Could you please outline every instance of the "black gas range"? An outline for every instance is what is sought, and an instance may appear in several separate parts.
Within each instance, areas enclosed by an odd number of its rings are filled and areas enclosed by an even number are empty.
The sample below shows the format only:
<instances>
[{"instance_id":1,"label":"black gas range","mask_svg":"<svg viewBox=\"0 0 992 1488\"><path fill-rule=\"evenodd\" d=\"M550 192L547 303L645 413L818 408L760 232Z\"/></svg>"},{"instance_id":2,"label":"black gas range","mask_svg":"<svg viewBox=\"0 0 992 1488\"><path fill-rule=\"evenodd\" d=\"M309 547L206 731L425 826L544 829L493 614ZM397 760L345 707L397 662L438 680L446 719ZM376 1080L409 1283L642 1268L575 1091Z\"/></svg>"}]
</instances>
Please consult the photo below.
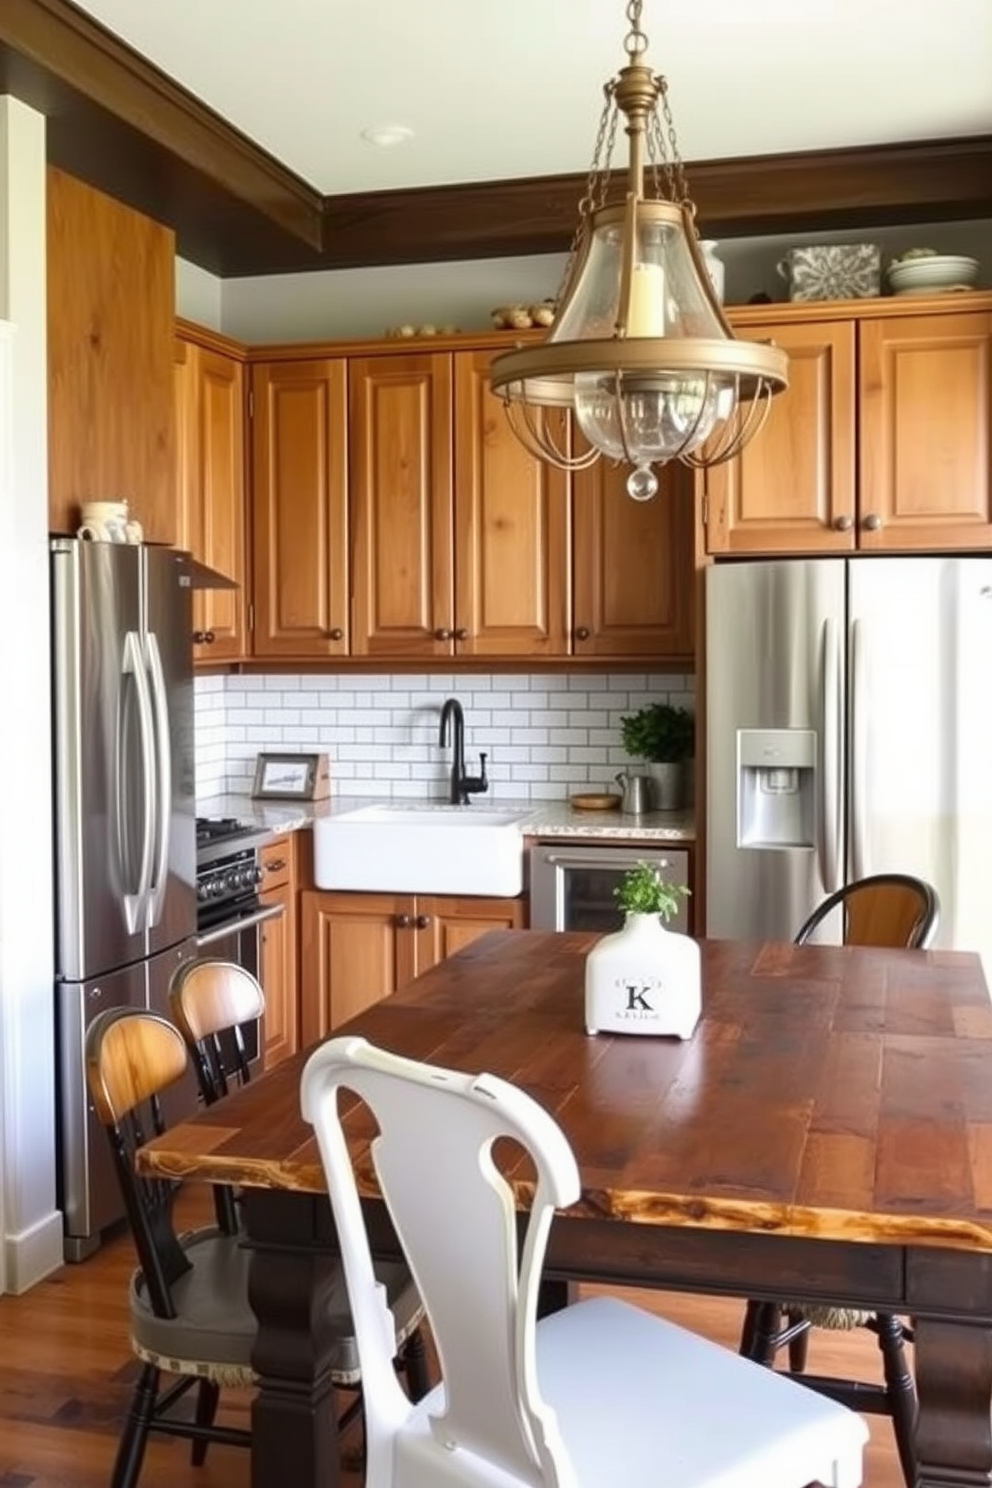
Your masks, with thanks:
<instances>
[{"instance_id":1,"label":"black gas range","mask_svg":"<svg viewBox=\"0 0 992 1488\"><path fill-rule=\"evenodd\" d=\"M258 860L258 849L272 834L266 830L231 817L203 817L197 819L197 927L200 934L228 924L235 926L259 910L258 886L263 876Z\"/></svg>"}]
</instances>

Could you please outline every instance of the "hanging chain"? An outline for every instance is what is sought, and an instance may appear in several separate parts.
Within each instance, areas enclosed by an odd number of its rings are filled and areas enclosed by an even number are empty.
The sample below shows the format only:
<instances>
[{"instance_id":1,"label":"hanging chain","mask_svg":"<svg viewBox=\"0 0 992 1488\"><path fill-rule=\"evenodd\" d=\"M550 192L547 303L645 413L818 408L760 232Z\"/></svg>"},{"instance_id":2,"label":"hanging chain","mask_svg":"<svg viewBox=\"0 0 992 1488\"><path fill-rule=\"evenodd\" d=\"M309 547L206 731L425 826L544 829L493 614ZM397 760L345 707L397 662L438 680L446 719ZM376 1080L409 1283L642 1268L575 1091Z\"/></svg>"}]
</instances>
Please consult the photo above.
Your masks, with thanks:
<instances>
[{"instance_id":1,"label":"hanging chain","mask_svg":"<svg viewBox=\"0 0 992 1488\"><path fill-rule=\"evenodd\" d=\"M659 78L661 105L667 133L668 149L664 151L666 162L666 175L671 187L673 200L680 204L687 202L689 197L683 162L678 147L673 117L669 103L667 85L664 78ZM655 112L653 119L660 138L660 124Z\"/></svg>"},{"instance_id":2,"label":"hanging chain","mask_svg":"<svg viewBox=\"0 0 992 1488\"><path fill-rule=\"evenodd\" d=\"M641 28L640 23L643 0L628 0L626 15L630 28L624 39L624 47L628 54L631 65L636 65L638 60L646 51L648 44L648 38Z\"/></svg>"},{"instance_id":3,"label":"hanging chain","mask_svg":"<svg viewBox=\"0 0 992 1488\"><path fill-rule=\"evenodd\" d=\"M578 218L555 297L555 307L560 305L565 287L569 281L588 217L605 204L617 127L618 113L614 97L617 80L611 79L603 85L604 105L599 121L592 160L587 177L584 192L578 203Z\"/></svg>"}]
</instances>

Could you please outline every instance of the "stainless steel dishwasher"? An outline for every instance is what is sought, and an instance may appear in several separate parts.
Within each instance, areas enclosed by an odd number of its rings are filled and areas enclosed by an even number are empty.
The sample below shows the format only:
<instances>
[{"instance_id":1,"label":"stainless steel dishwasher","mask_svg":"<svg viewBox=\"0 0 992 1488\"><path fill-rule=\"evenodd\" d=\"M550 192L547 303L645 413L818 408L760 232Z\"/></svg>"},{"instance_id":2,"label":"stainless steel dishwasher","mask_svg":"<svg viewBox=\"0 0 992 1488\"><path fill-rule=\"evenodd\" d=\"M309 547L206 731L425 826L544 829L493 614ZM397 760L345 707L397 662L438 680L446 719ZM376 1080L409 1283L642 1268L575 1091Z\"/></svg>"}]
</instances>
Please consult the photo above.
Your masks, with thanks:
<instances>
[{"instance_id":1,"label":"stainless steel dishwasher","mask_svg":"<svg viewBox=\"0 0 992 1488\"><path fill-rule=\"evenodd\" d=\"M667 881L689 887L689 855L687 849L662 847L650 843L614 847L560 842L533 846L530 856L530 924L537 929L606 931L620 928L624 916L615 903L614 891L626 871L644 861L657 866ZM669 923L671 929L687 932L690 926L687 901L682 899L678 912Z\"/></svg>"}]
</instances>

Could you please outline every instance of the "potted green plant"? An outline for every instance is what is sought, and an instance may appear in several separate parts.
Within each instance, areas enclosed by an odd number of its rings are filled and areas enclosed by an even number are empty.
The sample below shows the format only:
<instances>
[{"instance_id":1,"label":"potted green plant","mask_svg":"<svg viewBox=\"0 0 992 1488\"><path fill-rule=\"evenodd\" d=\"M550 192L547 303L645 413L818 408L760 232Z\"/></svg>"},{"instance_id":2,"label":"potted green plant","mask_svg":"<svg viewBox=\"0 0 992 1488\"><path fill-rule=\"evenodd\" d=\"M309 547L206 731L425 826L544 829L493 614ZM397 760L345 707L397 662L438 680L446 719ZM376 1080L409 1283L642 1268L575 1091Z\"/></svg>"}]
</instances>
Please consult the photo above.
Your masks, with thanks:
<instances>
[{"instance_id":1,"label":"potted green plant","mask_svg":"<svg viewBox=\"0 0 992 1488\"><path fill-rule=\"evenodd\" d=\"M587 955L585 970L585 1019L587 1032L669 1035L684 1039L692 1035L701 1014L700 946L690 936L668 930L662 922L677 912L681 896L689 893L685 887L664 880L658 867L642 861L624 874L614 893L626 916L622 929L601 938Z\"/></svg>"},{"instance_id":2,"label":"potted green plant","mask_svg":"<svg viewBox=\"0 0 992 1488\"><path fill-rule=\"evenodd\" d=\"M641 759L649 763L654 792L654 808L660 810L677 810L686 803L688 763L693 757L695 749L695 722L693 713L686 708L663 702L654 702L635 712L621 717L621 736L624 749L632 757Z\"/></svg>"},{"instance_id":3,"label":"potted green plant","mask_svg":"<svg viewBox=\"0 0 992 1488\"><path fill-rule=\"evenodd\" d=\"M681 899L689 894L690 890L684 885L669 882L662 878L659 867L640 861L635 867L626 871L613 893L625 915L636 914L659 915L666 921L677 915Z\"/></svg>"}]
</instances>

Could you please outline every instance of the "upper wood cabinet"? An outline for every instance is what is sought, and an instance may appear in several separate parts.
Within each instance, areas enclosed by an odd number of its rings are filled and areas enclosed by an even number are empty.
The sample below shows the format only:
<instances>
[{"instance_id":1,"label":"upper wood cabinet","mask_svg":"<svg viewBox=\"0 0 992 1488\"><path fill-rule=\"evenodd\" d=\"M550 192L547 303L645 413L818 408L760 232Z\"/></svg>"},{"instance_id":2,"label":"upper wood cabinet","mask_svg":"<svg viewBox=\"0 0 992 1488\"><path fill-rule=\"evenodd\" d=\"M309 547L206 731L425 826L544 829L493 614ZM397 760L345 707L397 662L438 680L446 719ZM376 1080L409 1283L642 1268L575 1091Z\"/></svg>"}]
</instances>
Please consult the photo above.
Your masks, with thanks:
<instances>
[{"instance_id":1,"label":"upper wood cabinet","mask_svg":"<svg viewBox=\"0 0 992 1488\"><path fill-rule=\"evenodd\" d=\"M538 657L567 655L569 636L569 486L567 474L530 456L513 434L500 401L489 387L490 350L455 354L455 553L454 648L457 655Z\"/></svg>"},{"instance_id":2,"label":"upper wood cabinet","mask_svg":"<svg viewBox=\"0 0 992 1488\"><path fill-rule=\"evenodd\" d=\"M855 493L855 323L829 320L785 324L778 318L736 329L741 340L773 341L789 353L789 389L772 400L763 426L737 458L705 471L705 528L709 552L845 551L854 545Z\"/></svg>"},{"instance_id":3,"label":"upper wood cabinet","mask_svg":"<svg viewBox=\"0 0 992 1488\"><path fill-rule=\"evenodd\" d=\"M246 650L246 595L244 366L241 354L195 340L193 328L176 337L174 345L174 387L176 432L177 544L237 585L236 589L199 589L194 596L194 659L201 663L242 659Z\"/></svg>"},{"instance_id":4,"label":"upper wood cabinet","mask_svg":"<svg viewBox=\"0 0 992 1488\"><path fill-rule=\"evenodd\" d=\"M49 465L49 527L55 533L75 533L83 501L127 498L132 516L141 522L147 542L173 543L177 534L172 364L174 325L174 236L172 231L55 168L47 171L47 281Z\"/></svg>"},{"instance_id":5,"label":"upper wood cabinet","mask_svg":"<svg viewBox=\"0 0 992 1488\"><path fill-rule=\"evenodd\" d=\"M893 316L864 322L859 328L860 498L858 545L866 549L914 549L987 547L992 538L992 308L982 311Z\"/></svg>"},{"instance_id":6,"label":"upper wood cabinet","mask_svg":"<svg viewBox=\"0 0 992 1488\"><path fill-rule=\"evenodd\" d=\"M453 647L452 375L450 354L360 356L349 360L350 495L353 530L353 615L352 654L395 658L448 655Z\"/></svg>"},{"instance_id":7,"label":"upper wood cabinet","mask_svg":"<svg viewBox=\"0 0 992 1488\"><path fill-rule=\"evenodd\" d=\"M911 306L878 299L829 317L828 307L804 308L795 320L797 306L736 328L739 336L774 339L790 353L790 389L773 402L766 425L737 459L705 473L706 539L709 552L892 551L987 546L992 540L992 302L986 294Z\"/></svg>"},{"instance_id":8,"label":"upper wood cabinet","mask_svg":"<svg viewBox=\"0 0 992 1488\"><path fill-rule=\"evenodd\" d=\"M258 364L252 368L252 428L254 579L253 652L258 657L335 657L349 654L349 628L347 369L342 357Z\"/></svg>"},{"instance_id":9,"label":"upper wood cabinet","mask_svg":"<svg viewBox=\"0 0 992 1488\"><path fill-rule=\"evenodd\" d=\"M602 459L573 476L573 594L572 653L577 656L612 658L631 657L678 659L692 656L694 631L693 494L691 475L673 464L662 471L658 493L649 501L634 501L625 490L629 470Z\"/></svg>"}]
</instances>

